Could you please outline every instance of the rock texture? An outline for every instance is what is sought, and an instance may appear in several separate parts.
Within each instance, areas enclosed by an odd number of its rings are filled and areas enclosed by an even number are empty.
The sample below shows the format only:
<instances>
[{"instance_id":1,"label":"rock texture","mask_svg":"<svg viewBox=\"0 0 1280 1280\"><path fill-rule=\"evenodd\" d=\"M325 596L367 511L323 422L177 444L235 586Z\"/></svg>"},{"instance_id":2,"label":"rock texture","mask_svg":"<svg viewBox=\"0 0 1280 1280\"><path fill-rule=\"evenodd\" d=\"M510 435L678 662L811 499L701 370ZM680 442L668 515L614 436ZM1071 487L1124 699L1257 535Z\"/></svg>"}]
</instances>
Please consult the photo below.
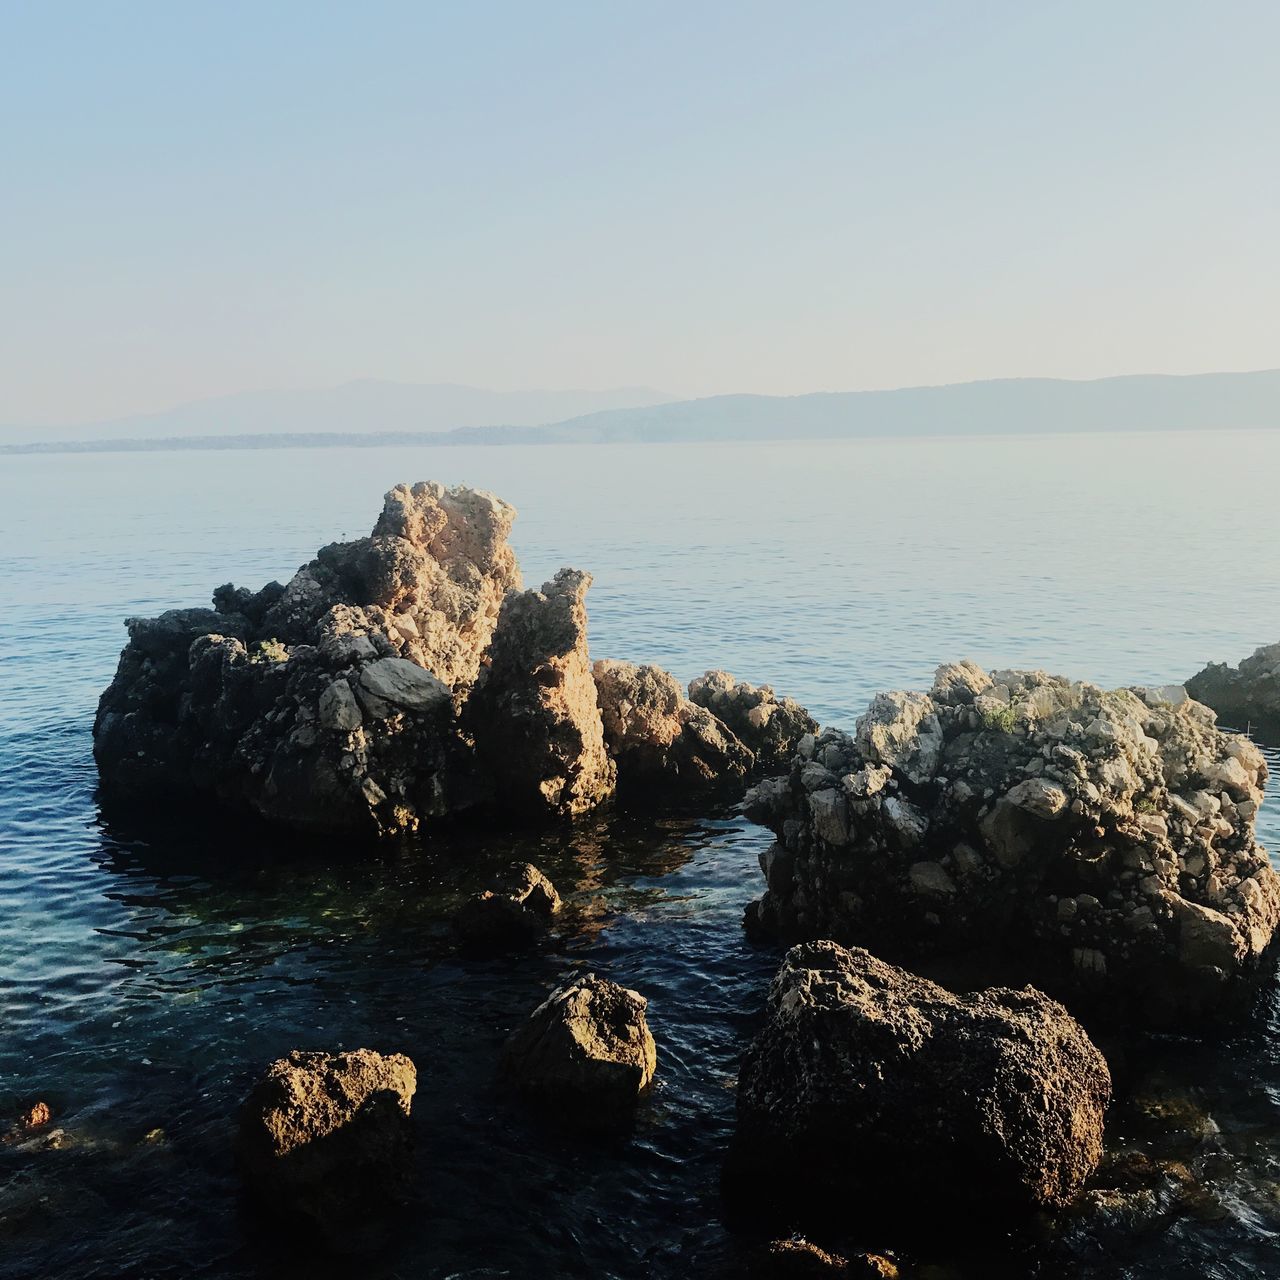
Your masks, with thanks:
<instances>
[{"instance_id":1,"label":"rock texture","mask_svg":"<svg viewBox=\"0 0 1280 1280\"><path fill-rule=\"evenodd\" d=\"M738 1088L738 1156L768 1171L770 1178L838 1196L864 1196L874 1203L897 1201L981 1205L982 1209L1059 1207L1071 1201L1100 1160L1110 1078L1104 1058L1063 1007L1037 991L996 988L961 997L867 953L821 940L791 948L770 988L766 1024L744 1057Z\"/></svg>"},{"instance_id":2,"label":"rock texture","mask_svg":"<svg viewBox=\"0 0 1280 1280\"><path fill-rule=\"evenodd\" d=\"M729 672L712 670L690 682L688 692L690 701L712 712L753 754L755 768L760 771L776 771L787 767L802 737L818 731L819 725L800 704L791 698L778 698L769 685L758 687L744 681L737 681Z\"/></svg>"},{"instance_id":3,"label":"rock texture","mask_svg":"<svg viewBox=\"0 0 1280 1280\"><path fill-rule=\"evenodd\" d=\"M411 1169L412 1141L409 1118L417 1072L411 1060L400 1053L385 1056L368 1049L337 1053L296 1051L273 1063L248 1097L242 1110L237 1153L248 1185L266 1209L304 1218L334 1242L363 1235L364 1222L403 1201Z\"/></svg>"},{"instance_id":4,"label":"rock texture","mask_svg":"<svg viewBox=\"0 0 1280 1280\"><path fill-rule=\"evenodd\" d=\"M1222 663L1211 663L1188 681L1187 690L1192 697L1209 706L1224 719L1241 728L1255 724L1272 733L1280 730L1280 643L1260 647L1234 668Z\"/></svg>"},{"instance_id":5,"label":"rock texture","mask_svg":"<svg viewBox=\"0 0 1280 1280\"><path fill-rule=\"evenodd\" d=\"M181 609L128 621L129 640L94 722L94 749L105 796L145 801L209 798L306 831L393 836L417 830L429 820L479 808L505 816L573 816L611 797L620 764L644 784L666 786L744 778L755 757L713 713L686 700L671 677L655 668L589 663L585 601L590 575L566 568L539 591L522 591L514 553L506 540L516 511L491 493L425 483L391 489L370 537L326 546L284 586L274 582L256 592L226 584L213 593L214 609ZM773 743L795 718L794 704L754 691L732 694L725 706Z\"/></svg>"},{"instance_id":6,"label":"rock texture","mask_svg":"<svg viewBox=\"0 0 1280 1280\"><path fill-rule=\"evenodd\" d=\"M646 1021L646 998L609 980L589 974L557 989L508 1040L503 1053L503 1070L515 1087L528 1097L553 1109L566 1121L580 1128L608 1127L628 1118L641 1092L649 1086L656 1069L656 1045Z\"/></svg>"},{"instance_id":7,"label":"rock texture","mask_svg":"<svg viewBox=\"0 0 1280 1280\"><path fill-rule=\"evenodd\" d=\"M94 729L95 753L104 786L112 793L147 798L200 792L297 828L393 834L415 829L424 818L449 811L450 757L466 758L454 739L455 698L477 674L507 590L520 584L516 562L506 539L515 510L490 494L420 483L391 489L371 537L327 546L283 588L274 583L254 594L228 585L214 592L215 610L189 609L127 622L130 637L114 681L102 696Z\"/></svg>"},{"instance_id":8,"label":"rock texture","mask_svg":"<svg viewBox=\"0 0 1280 1280\"><path fill-rule=\"evenodd\" d=\"M593 669L605 741L623 779L636 785L702 787L722 781L744 779L756 764L754 755L716 715L686 698L674 678L659 667L612 660L597 661Z\"/></svg>"},{"instance_id":9,"label":"rock texture","mask_svg":"<svg viewBox=\"0 0 1280 1280\"><path fill-rule=\"evenodd\" d=\"M970 663L941 667L931 692L878 694L851 736L831 729L803 740L788 776L763 783L748 797L747 812L774 829L780 840L761 860L769 890L748 912L748 925L789 936L864 942L893 957L998 946L1028 977L1113 1016L1159 1025L1219 1012L1258 974L1280 915L1280 883L1253 831L1267 769L1252 742L1217 730L1212 713L1179 688L1105 690L1037 672L985 672Z\"/></svg>"},{"instance_id":10,"label":"rock texture","mask_svg":"<svg viewBox=\"0 0 1280 1280\"><path fill-rule=\"evenodd\" d=\"M500 799L516 809L541 813L574 815L588 810L613 794L618 770L606 750L587 646L586 593L592 581L590 574L564 568L539 591L513 592L506 598L489 653L489 664L468 707L481 757L497 781Z\"/></svg>"},{"instance_id":11,"label":"rock texture","mask_svg":"<svg viewBox=\"0 0 1280 1280\"><path fill-rule=\"evenodd\" d=\"M511 949L530 945L545 933L550 922L561 909L561 899L552 882L535 866L525 863L514 866L499 884L472 897L462 907L455 920L455 928L464 944L474 948L489 950Z\"/></svg>"}]
</instances>

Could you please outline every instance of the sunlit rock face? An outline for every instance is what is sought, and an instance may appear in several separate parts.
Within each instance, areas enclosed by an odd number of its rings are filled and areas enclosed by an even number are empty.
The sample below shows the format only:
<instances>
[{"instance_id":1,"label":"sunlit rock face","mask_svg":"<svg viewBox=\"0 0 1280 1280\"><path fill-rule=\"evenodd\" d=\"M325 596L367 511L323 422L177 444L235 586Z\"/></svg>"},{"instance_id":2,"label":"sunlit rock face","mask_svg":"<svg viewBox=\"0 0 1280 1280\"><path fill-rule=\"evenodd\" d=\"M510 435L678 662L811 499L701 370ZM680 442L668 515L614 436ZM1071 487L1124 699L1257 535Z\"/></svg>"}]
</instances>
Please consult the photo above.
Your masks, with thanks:
<instances>
[{"instance_id":1,"label":"sunlit rock face","mask_svg":"<svg viewBox=\"0 0 1280 1280\"><path fill-rule=\"evenodd\" d=\"M599 660L593 669L605 739L610 755L617 761L620 777L638 787L663 788L697 788L721 781L746 778L755 764L754 754L716 715L685 697L676 679L659 667L614 660Z\"/></svg>"},{"instance_id":2,"label":"sunlit rock face","mask_svg":"<svg viewBox=\"0 0 1280 1280\"><path fill-rule=\"evenodd\" d=\"M757 757L715 714L685 697L672 677L656 668L590 662L585 601L591 575L565 568L539 591L522 591L516 559L507 541L515 509L490 493L424 483L391 489L370 537L326 546L284 586L274 582L256 592L226 584L213 593L214 609L184 609L126 622L130 634L114 680L101 698L94 728L95 752L105 795L149 802L208 797L302 831L384 836L415 832L431 820L476 811L518 820L573 817L611 798L619 778L664 789L744 780ZM721 707L770 751L809 719L796 704L726 678Z\"/></svg>"},{"instance_id":3,"label":"sunlit rock face","mask_svg":"<svg viewBox=\"0 0 1280 1280\"><path fill-rule=\"evenodd\" d=\"M1187 682L1188 694L1212 708L1226 721L1242 728L1248 725L1260 725L1270 733L1280 732L1280 643L1260 647L1249 657L1244 659L1234 668L1222 663L1211 663Z\"/></svg>"},{"instance_id":4,"label":"sunlit rock face","mask_svg":"<svg viewBox=\"0 0 1280 1280\"><path fill-rule=\"evenodd\" d=\"M791 698L777 696L770 686L757 686L738 680L724 670L711 670L691 682L688 691L690 701L712 712L754 755L754 769L760 772L785 769L804 735L817 732L818 724L800 704Z\"/></svg>"},{"instance_id":5,"label":"sunlit rock face","mask_svg":"<svg viewBox=\"0 0 1280 1280\"><path fill-rule=\"evenodd\" d=\"M802 740L788 776L762 783L748 795L747 812L774 829L779 841L762 859L768 890L748 911L748 925L788 937L826 937L869 945L894 958L983 948L1001 952L1021 974L1106 1013L1160 1026L1229 1010L1259 972L1280 915L1280 884L1254 834L1266 773L1264 759L1249 739L1217 730L1212 712L1178 688L1108 690L1035 671L985 672L969 662L941 667L930 692L878 694L851 735L830 729Z\"/></svg>"},{"instance_id":6,"label":"sunlit rock face","mask_svg":"<svg viewBox=\"0 0 1280 1280\"><path fill-rule=\"evenodd\" d=\"M771 986L764 1026L744 1057L737 1091L738 1131L734 1156L739 1182L756 1173L771 1186L787 1186L796 1197L826 1196L866 1206L917 1202L985 1212L1065 1206L1100 1162L1111 1080L1104 1058L1066 1009L1037 990L994 988L961 997L859 949L820 940L791 948Z\"/></svg>"},{"instance_id":7,"label":"sunlit rock face","mask_svg":"<svg viewBox=\"0 0 1280 1280\"><path fill-rule=\"evenodd\" d=\"M467 709L480 756L495 781L501 801L521 811L563 816L586 812L613 794L618 770L607 753L588 652L585 598L592 576L566 568L539 591L512 592L506 598L488 655L488 665Z\"/></svg>"}]
</instances>

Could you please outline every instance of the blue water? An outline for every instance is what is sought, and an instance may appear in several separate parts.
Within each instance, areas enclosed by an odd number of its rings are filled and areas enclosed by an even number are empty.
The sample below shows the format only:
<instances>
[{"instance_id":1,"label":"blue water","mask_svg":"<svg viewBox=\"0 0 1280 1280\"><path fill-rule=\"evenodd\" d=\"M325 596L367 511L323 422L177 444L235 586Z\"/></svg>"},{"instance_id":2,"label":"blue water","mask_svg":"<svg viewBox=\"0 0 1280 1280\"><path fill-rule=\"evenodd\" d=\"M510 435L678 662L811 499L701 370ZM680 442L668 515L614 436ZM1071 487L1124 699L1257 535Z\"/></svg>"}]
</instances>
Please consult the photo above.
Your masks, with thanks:
<instances>
[{"instance_id":1,"label":"blue water","mask_svg":"<svg viewBox=\"0 0 1280 1280\"><path fill-rule=\"evenodd\" d=\"M520 508L514 539L530 585L569 563L596 574L589 601L593 655L659 662L684 680L716 665L801 698L824 723L850 723L876 689L927 685L937 662L967 655L988 666L1031 665L1110 684L1181 681L1212 657L1234 660L1280 635L1275 549L1280 545L1280 435L1240 433L777 445L522 447L21 457L0 460L0 1113L44 1097L64 1137L53 1150L0 1146L0 1274L7 1276L738 1276L752 1232L723 1218L716 1178L732 1123L732 1083L778 953L746 945L738 919L760 887L756 857L769 838L727 810L607 815L532 840L407 849L362 859L260 838L205 821L138 827L105 820L95 801L90 729L96 697L113 673L127 615L205 602L213 585L284 579L322 543L367 532L391 483L430 478L491 488ZM988 1245L980 1259L907 1238L883 1239L851 1209L849 1236L969 1275L1259 1276L1280 1273L1280 1009L1273 1001L1228 1044L1157 1041L1133 1051L1110 1145L1181 1162L1196 1191L1127 1231L1085 1217L1034 1240ZM419 1206L386 1255L332 1264L279 1244L239 1205L228 1147L235 1106L265 1062L294 1046L362 1045L408 1052L418 1064ZM492 1072L503 1037L568 968L602 971L646 993L660 1054L658 1085L631 1139L603 1146L556 1135L508 1101ZM515 854L543 865L572 903L575 921L559 949L518 961L462 961L449 952L445 919L458 897ZM1265 838L1280 847L1280 806L1272 794L1259 819Z\"/></svg>"}]
</instances>

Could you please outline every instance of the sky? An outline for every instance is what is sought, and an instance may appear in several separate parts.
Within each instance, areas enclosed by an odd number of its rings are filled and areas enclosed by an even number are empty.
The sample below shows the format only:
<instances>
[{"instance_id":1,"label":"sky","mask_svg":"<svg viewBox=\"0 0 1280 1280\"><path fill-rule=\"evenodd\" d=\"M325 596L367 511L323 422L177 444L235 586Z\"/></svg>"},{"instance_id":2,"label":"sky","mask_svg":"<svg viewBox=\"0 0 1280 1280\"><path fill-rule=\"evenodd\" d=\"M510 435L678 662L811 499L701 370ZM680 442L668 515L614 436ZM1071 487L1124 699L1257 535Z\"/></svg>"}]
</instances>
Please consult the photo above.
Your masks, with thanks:
<instances>
[{"instance_id":1,"label":"sky","mask_svg":"<svg viewBox=\"0 0 1280 1280\"><path fill-rule=\"evenodd\" d=\"M1039 375L1074 378L1280 366L1280 163L1280 6L1270 1L824 2L357 3L219 0L219 4L0 2L0 422L54 425L114 417L253 388L326 386L358 378L461 382L490 388L652 386L683 397L742 391L787 394Z\"/></svg>"}]
</instances>

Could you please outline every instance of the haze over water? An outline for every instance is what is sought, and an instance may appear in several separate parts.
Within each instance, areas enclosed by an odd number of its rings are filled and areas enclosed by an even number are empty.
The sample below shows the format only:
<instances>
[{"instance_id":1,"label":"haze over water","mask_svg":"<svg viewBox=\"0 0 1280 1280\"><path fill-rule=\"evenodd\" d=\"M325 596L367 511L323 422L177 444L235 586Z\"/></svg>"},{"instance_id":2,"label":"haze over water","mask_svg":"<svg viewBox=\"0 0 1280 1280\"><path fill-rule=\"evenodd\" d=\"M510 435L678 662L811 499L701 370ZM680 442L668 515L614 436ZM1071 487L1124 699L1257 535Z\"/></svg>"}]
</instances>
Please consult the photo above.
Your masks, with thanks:
<instances>
[{"instance_id":1,"label":"haze over water","mask_svg":"<svg viewBox=\"0 0 1280 1280\"><path fill-rule=\"evenodd\" d=\"M455 448L9 458L0 477L0 933L0 1106L47 1096L68 1139L61 1151L0 1151L0 1274L66 1276L317 1275L317 1263L277 1252L239 1212L228 1148L234 1107L265 1061L299 1044L403 1049L418 1061L421 1209L398 1252L359 1268L371 1275L441 1277L486 1266L506 1275L734 1276L746 1236L721 1222L715 1172L733 1120L731 1083L778 952L745 944L740 910L763 887L755 859L770 838L731 813L612 815L524 841L497 838L450 861L410 847L361 861L194 821L146 831L104 820L95 803L90 729L97 696L112 676L128 616L205 603L214 585L284 580L323 543L367 533L391 484L426 479L490 488L520 508L513 536L529 586L569 563L596 575L588 601L593 656L657 662L684 680L716 665L801 699L822 722L849 726L877 689L927 686L937 663L968 656L986 666L1035 666L1105 684L1181 682L1211 658L1231 661L1280 636L1280 599L1271 569L1280 540L1280 432L758 445ZM1114 1115L1109 1142L1179 1158L1207 1187L1200 1209L1094 1250L1078 1237L1066 1264L1049 1247L990 1252L972 1274L1247 1277L1280 1271L1280 1015L1274 1003L1231 1043L1160 1042L1134 1070L1137 1105ZM649 994L661 1082L630 1143L602 1149L550 1135L492 1088L492 1066L505 1033L570 965L606 973ZM517 853L544 866L583 915L564 952L521 961L459 962L442 945L445 911L484 869ZM1273 787L1259 821L1265 842L1280 847L1280 813Z\"/></svg>"}]
</instances>

